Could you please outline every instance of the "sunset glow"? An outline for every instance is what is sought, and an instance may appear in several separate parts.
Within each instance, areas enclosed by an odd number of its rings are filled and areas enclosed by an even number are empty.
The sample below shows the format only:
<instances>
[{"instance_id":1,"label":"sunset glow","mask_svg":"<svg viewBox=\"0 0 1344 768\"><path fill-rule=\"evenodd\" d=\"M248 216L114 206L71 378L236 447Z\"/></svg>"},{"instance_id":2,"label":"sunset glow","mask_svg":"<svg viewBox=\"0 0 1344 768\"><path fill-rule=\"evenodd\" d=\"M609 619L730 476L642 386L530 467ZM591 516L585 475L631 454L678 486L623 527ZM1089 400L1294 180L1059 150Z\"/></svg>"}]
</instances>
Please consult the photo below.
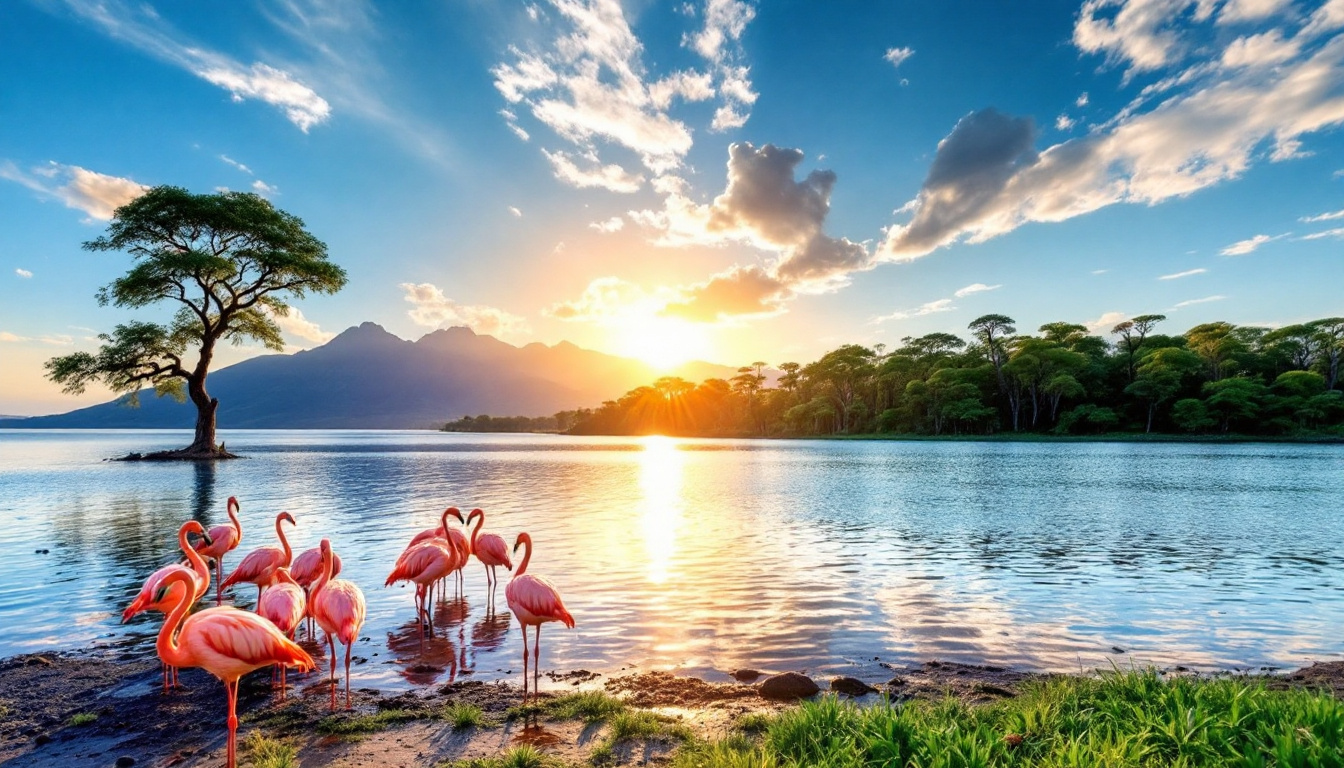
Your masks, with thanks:
<instances>
[{"instance_id":1,"label":"sunset glow","mask_svg":"<svg viewBox=\"0 0 1344 768\"><path fill-rule=\"evenodd\" d=\"M617 354L638 359L663 372L690 361L711 359L714 351L708 328L704 325L671 318L650 315L639 317L634 317L615 330L617 337Z\"/></svg>"}]
</instances>

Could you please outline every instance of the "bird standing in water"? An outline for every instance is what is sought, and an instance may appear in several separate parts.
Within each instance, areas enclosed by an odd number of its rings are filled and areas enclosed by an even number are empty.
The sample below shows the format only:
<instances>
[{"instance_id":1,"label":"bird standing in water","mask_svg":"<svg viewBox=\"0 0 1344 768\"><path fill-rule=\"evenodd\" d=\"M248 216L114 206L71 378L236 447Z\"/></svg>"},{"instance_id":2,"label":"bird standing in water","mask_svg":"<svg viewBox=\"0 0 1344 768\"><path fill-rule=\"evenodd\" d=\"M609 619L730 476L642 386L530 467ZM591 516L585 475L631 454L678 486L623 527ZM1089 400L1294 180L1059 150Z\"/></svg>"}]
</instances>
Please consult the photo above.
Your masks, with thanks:
<instances>
[{"instance_id":1,"label":"bird standing in water","mask_svg":"<svg viewBox=\"0 0 1344 768\"><path fill-rule=\"evenodd\" d=\"M308 606L307 621L309 638L315 637L315 633L311 611L311 586L321 574L322 569L321 552L320 547L314 547L307 550L294 559L289 571L295 582L303 589ZM333 578L341 573L342 565L341 558L333 550Z\"/></svg>"},{"instance_id":2,"label":"bird standing in water","mask_svg":"<svg viewBox=\"0 0 1344 768\"><path fill-rule=\"evenodd\" d=\"M326 634L330 650L331 668L331 710L336 709L335 645L336 639L345 645L345 696L346 708L350 709L350 680L349 670L352 643L357 639L366 615L365 601L362 591L354 584L345 580L332 580L334 556L328 539L322 539L320 546L323 568L321 576L311 589L312 614Z\"/></svg>"},{"instance_id":3,"label":"bird standing in water","mask_svg":"<svg viewBox=\"0 0 1344 768\"><path fill-rule=\"evenodd\" d=\"M287 638L293 641L295 630L302 621L307 611L306 596L304 590L292 577L287 568L278 570L273 584L261 596L256 607L256 613L272 622ZM283 698L287 683L287 668L280 664L278 670L273 671L273 684L278 676Z\"/></svg>"},{"instance_id":4,"label":"bird standing in water","mask_svg":"<svg viewBox=\"0 0 1344 768\"><path fill-rule=\"evenodd\" d=\"M533 695L537 695L537 684L539 677L539 658L540 630L542 623L558 620L571 629L575 626L575 621L564 605L557 589L546 578L525 573L532 554L532 542L529 533L519 533L514 548L515 554L520 546L526 546L525 553L517 571L506 587L506 599L510 609L519 621L522 629L523 645L524 700L527 695L528 652L527 645L527 626L534 626L536 634L532 658L533 676Z\"/></svg>"},{"instance_id":5,"label":"bird standing in water","mask_svg":"<svg viewBox=\"0 0 1344 768\"><path fill-rule=\"evenodd\" d=\"M124 611L122 617L123 625L141 611L154 610L167 613L172 601L156 601L156 596L167 575L176 571L184 571L191 575L193 583L191 605L199 600L208 590L210 579L209 570L200 552L189 544L188 535L194 533L205 537L206 542L211 541L199 521L189 520L180 527L178 537L179 547L187 558L190 567L182 564L171 564L157 570L146 580L137 596ZM164 665L163 691L167 693L170 688L178 687L176 668ZM175 587L176 591L181 591L181 587Z\"/></svg>"},{"instance_id":6,"label":"bird standing in water","mask_svg":"<svg viewBox=\"0 0 1344 768\"><path fill-rule=\"evenodd\" d=\"M276 517L275 528L282 547L262 547L254 550L248 554L222 584L221 590L237 583L248 582L256 584L258 589L258 603L264 588L274 582L276 572L280 569L289 567L292 560L292 551L280 523L287 522L292 525L296 524L293 516L286 512L281 512Z\"/></svg>"},{"instance_id":7,"label":"bird standing in water","mask_svg":"<svg viewBox=\"0 0 1344 768\"><path fill-rule=\"evenodd\" d=\"M480 533L486 516L482 510L478 508L472 510L467 519L468 527L473 519L477 521L472 529L470 543L471 551L483 565L486 571L490 605L492 606L498 579L495 568L502 565L511 571L512 567L507 544L501 536L491 533Z\"/></svg>"},{"instance_id":8,"label":"bird standing in water","mask_svg":"<svg viewBox=\"0 0 1344 768\"><path fill-rule=\"evenodd\" d=\"M430 537L410 546L401 554L385 582L386 587L400 581L410 581L416 585L416 597L417 619L432 632L433 628L431 595L430 590L435 582L460 569L468 556L458 548L456 541L449 537ZM449 509L443 513L443 521L446 528L448 516L457 510Z\"/></svg>"},{"instance_id":9,"label":"bird standing in water","mask_svg":"<svg viewBox=\"0 0 1344 768\"><path fill-rule=\"evenodd\" d=\"M203 557L215 560L217 595L217 605L222 604L222 586L224 579L223 558L226 553L233 550L240 544L242 536L242 527L237 515L239 505L236 497L230 496L227 502L226 509L231 522L211 527L206 541L197 544L197 549Z\"/></svg>"}]
</instances>

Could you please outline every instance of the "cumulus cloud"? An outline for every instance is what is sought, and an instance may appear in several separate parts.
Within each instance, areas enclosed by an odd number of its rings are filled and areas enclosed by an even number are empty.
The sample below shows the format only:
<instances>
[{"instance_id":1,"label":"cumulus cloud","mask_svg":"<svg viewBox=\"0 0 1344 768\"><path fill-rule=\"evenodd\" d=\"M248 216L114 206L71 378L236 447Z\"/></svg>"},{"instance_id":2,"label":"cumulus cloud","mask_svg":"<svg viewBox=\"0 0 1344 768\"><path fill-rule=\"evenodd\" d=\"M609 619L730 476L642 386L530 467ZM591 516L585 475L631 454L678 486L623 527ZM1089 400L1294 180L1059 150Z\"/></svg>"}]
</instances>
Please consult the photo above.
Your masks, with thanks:
<instances>
[{"instance_id":1,"label":"cumulus cloud","mask_svg":"<svg viewBox=\"0 0 1344 768\"><path fill-rule=\"evenodd\" d=\"M988 285L981 283L974 283L957 290L954 294L955 298L960 298L977 293L992 291L1001 288L1002 284Z\"/></svg>"},{"instance_id":2,"label":"cumulus cloud","mask_svg":"<svg viewBox=\"0 0 1344 768\"><path fill-rule=\"evenodd\" d=\"M556 303L542 311L544 315L567 321L603 322L623 315L632 307L640 304L648 298L648 294L638 285L613 276L606 276L592 280L578 299Z\"/></svg>"},{"instance_id":3,"label":"cumulus cloud","mask_svg":"<svg viewBox=\"0 0 1344 768\"><path fill-rule=\"evenodd\" d=\"M754 7L739 0L706 0L703 28L682 41L706 59L706 67L679 70L660 79L650 77L643 62L643 45L632 30L618 0L550 0L556 12L553 39L528 49L510 47L510 59L492 68L496 88L510 105L524 108L600 169L620 168L627 185L636 175L599 156L611 146L633 152L648 170L659 175L678 168L693 142L690 128L669 112L678 103L720 99L713 128L725 129L743 124L757 95L751 90L748 68L741 63L740 36L754 15ZM526 139L511 108L503 113L510 128ZM584 175L556 173L559 179L572 183Z\"/></svg>"},{"instance_id":4,"label":"cumulus cloud","mask_svg":"<svg viewBox=\"0 0 1344 768\"><path fill-rule=\"evenodd\" d=\"M1128 317L1126 313L1115 311L1104 312L1100 317L1083 323L1093 333L1104 330L1108 330Z\"/></svg>"},{"instance_id":5,"label":"cumulus cloud","mask_svg":"<svg viewBox=\"0 0 1344 768\"><path fill-rule=\"evenodd\" d=\"M1261 245L1280 239L1286 235L1271 236L1262 234L1258 234L1253 237L1236 242L1222 249L1220 253L1225 256L1234 256L1245 255L1253 252L1258 249Z\"/></svg>"},{"instance_id":6,"label":"cumulus cloud","mask_svg":"<svg viewBox=\"0 0 1344 768\"><path fill-rule=\"evenodd\" d=\"M887 50L882 58L891 63L893 67L898 67L916 53L913 48L905 47L894 47Z\"/></svg>"},{"instance_id":7,"label":"cumulus cloud","mask_svg":"<svg viewBox=\"0 0 1344 768\"><path fill-rule=\"evenodd\" d=\"M283 315L271 312L270 317L280 328L284 334L315 344L323 344L333 339L336 334L322 330L318 324L306 318L298 308L290 307L287 314Z\"/></svg>"},{"instance_id":8,"label":"cumulus cloud","mask_svg":"<svg viewBox=\"0 0 1344 768\"><path fill-rule=\"evenodd\" d=\"M1226 0L1218 14L1218 24L1227 24L1258 20L1272 16L1281 12L1288 8L1291 0Z\"/></svg>"},{"instance_id":9,"label":"cumulus cloud","mask_svg":"<svg viewBox=\"0 0 1344 768\"><path fill-rule=\"evenodd\" d=\"M640 189L644 181L644 176L628 171L618 164L602 165L595 154L589 154L581 158L585 165L581 168L574 157L563 151L553 152L542 150L552 166L556 178L578 188L600 188L619 193L633 193Z\"/></svg>"},{"instance_id":10,"label":"cumulus cloud","mask_svg":"<svg viewBox=\"0 0 1344 768\"><path fill-rule=\"evenodd\" d=\"M602 222L590 222L589 228L605 233L611 233L619 231L624 228L625 222L621 216L615 216Z\"/></svg>"},{"instance_id":11,"label":"cumulus cloud","mask_svg":"<svg viewBox=\"0 0 1344 768\"><path fill-rule=\"evenodd\" d=\"M247 99L258 99L281 109L289 120L306 133L313 126L326 120L332 111L328 102L311 89L288 73L262 63L255 63L246 69L234 63L221 60L217 63L192 70L201 78L229 91L235 101L241 102Z\"/></svg>"},{"instance_id":12,"label":"cumulus cloud","mask_svg":"<svg viewBox=\"0 0 1344 768\"><path fill-rule=\"evenodd\" d=\"M523 215L520 209L515 206L508 206L507 210L515 217L521 218Z\"/></svg>"},{"instance_id":13,"label":"cumulus cloud","mask_svg":"<svg viewBox=\"0 0 1344 768\"><path fill-rule=\"evenodd\" d=\"M1073 33L1073 43L1083 52L1103 54L1110 63L1127 65L1130 73L1159 69L1180 57L1183 47L1179 34L1182 13L1197 4L1194 0L1086 0L1080 9Z\"/></svg>"},{"instance_id":14,"label":"cumulus cloud","mask_svg":"<svg viewBox=\"0 0 1344 768\"><path fill-rule=\"evenodd\" d=\"M68 207L85 212L93 219L110 220L116 208L128 203L145 192L149 188L130 179L103 174L73 165L65 165L53 162L25 173L10 161L0 162L0 177L19 183L37 193L40 198L59 200Z\"/></svg>"},{"instance_id":15,"label":"cumulus cloud","mask_svg":"<svg viewBox=\"0 0 1344 768\"><path fill-rule=\"evenodd\" d=\"M1117 115L1085 135L1036 150L1032 121L988 109L966 115L939 145L930 173L914 201L914 219L907 225L890 227L879 249L880 260L909 260L956 241L981 242L1031 222L1057 222L1120 202L1154 204L1242 176L1257 160L1281 161L1300 156L1303 137L1344 124L1344 92L1337 87L1344 78L1344 34L1326 40L1323 33L1344 24L1344 11L1337 23L1326 18L1321 9L1291 40L1291 56L1273 66L1250 66L1253 55L1245 52L1238 67L1220 65L1224 51L1212 50L1210 60L1196 63L1148 89ZM1138 24L1152 34L1114 43L1131 67L1154 68L1174 62L1174 38L1161 44L1175 8L1196 15L1191 3L1160 0L1093 0L1085 4L1074 41L1085 50L1101 50L1089 20L1104 7L1117 12L1102 23L1108 27Z\"/></svg>"},{"instance_id":16,"label":"cumulus cloud","mask_svg":"<svg viewBox=\"0 0 1344 768\"><path fill-rule=\"evenodd\" d=\"M1056 117L1055 124L1056 129L1062 131L1069 131L1077 122L1066 114L1061 114Z\"/></svg>"},{"instance_id":17,"label":"cumulus cloud","mask_svg":"<svg viewBox=\"0 0 1344 768\"><path fill-rule=\"evenodd\" d=\"M33 277L33 273L26 269L20 268L16 268L15 273L19 278L28 279Z\"/></svg>"},{"instance_id":18,"label":"cumulus cloud","mask_svg":"<svg viewBox=\"0 0 1344 768\"><path fill-rule=\"evenodd\" d=\"M253 192L268 198L280 194L277 188L259 179L257 179L252 182L251 188Z\"/></svg>"},{"instance_id":19,"label":"cumulus cloud","mask_svg":"<svg viewBox=\"0 0 1344 768\"><path fill-rule=\"evenodd\" d=\"M407 315L418 325L433 328L456 326L466 326L478 333L500 338L525 334L531 331L525 319L498 308L481 305L463 305L445 296L441 289L430 283L403 283L399 285L404 290L404 300L412 305Z\"/></svg>"},{"instance_id":20,"label":"cumulus cloud","mask_svg":"<svg viewBox=\"0 0 1344 768\"><path fill-rule=\"evenodd\" d=\"M716 322L738 318L771 316L782 312L784 303L793 294L788 285L759 265L733 267L722 273L712 276L708 281L685 288L681 298L667 304L662 310L665 314L699 322Z\"/></svg>"},{"instance_id":21,"label":"cumulus cloud","mask_svg":"<svg viewBox=\"0 0 1344 768\"><path fill-rule=\"evenodd\" d=\"M1196 268L1189 270L1160 276L1158 280L1173 280L1209 272L1206 268Z\"/></svg>"},{"instance_id":22,"label":"cumulus cloud","mask_svg":"<svg viewBox=\"0 0 1344 768\"><path fill-rule=\"evenodd\" d=\"M952 303L954 299L944 298L924 303L916 308L908 310L899 310L892 313L874 318L871 322L877 324L891 320L898 320L955 310L956 308Z\"/></svg>"}]
</instances>

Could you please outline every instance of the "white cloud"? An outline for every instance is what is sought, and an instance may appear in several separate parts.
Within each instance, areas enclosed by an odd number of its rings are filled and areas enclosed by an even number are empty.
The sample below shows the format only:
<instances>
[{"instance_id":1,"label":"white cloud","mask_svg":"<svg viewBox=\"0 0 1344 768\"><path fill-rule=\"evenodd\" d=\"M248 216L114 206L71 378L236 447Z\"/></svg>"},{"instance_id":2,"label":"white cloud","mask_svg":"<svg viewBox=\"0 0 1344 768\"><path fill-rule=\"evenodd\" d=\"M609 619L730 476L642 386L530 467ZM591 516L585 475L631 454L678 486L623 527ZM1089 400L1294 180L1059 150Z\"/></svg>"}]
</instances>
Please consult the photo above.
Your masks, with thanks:
<instances>
[{"instance_id":1,"label":"white cloud","mask_svg":"<svg viewBox=\"0 0 1344 768\"><path fill-rule=\"evenodd\" d=\"M246 165L231 158L225 154L221 154L217 157L223 162L235 168L240 171L249 175L254 175L254 172Z\"/></svg>"},{"instance_id":2,"label":"white cloud","mask_svg":"<svg viewBox=\"0 0 1344 768\"><path fill-rule=\"evenodd\" d=\"M612 233L623 229L625 222L623 218L619 216L615 216L607 220L599 222L590 222L589 227L600 232L607 233Z\"/></svg>"},{"instance_id":3,"label":"white cloud","mask_svg":"<svg viewBox=\"0 0 1344 768\"><path fill-rule=\"evenodd\" d=\"M72 344L74 340L71 336L62 334L48 335L36 337L28 337L22 336L6 331L0 331L0 342L7 343L37 343L55 346L67 346Z\"/></svg>"},{"instance_id":4,"label":"white cloud","mask_svg":"<svg viewBox=\"0 0 1344 768\"><path fill-rule=\"evenodd\" d=\"M1174 305L1174 309L1177 309L1200 304L1219 301L1226 299L1226 296L1218 295L1215 295L1202 298L1183 301Z\"/></svg>"},{"instance_id":5,"label":"white cloud","mask_svg":"<svg viewBox=\"0 0 1344 768\"><path fill-rule=\"evenodd\" d=\"M19 268L15 268L15 274L20 278L27 279L33 277L33 273L27 269Z\"/></svg>"},{"instance_id":6,"label":"white cloud","mask_svg":"<svg viewBox=\"0 0 1344 768\"><path fill-rule=\"evenodd\" d=\"M1258 234L1253 237L1236 242L1222 249L1220 253L1226 256L1236 256L1248 254L1256 250L1262 245L1285 237L1286 235L1271 236L1262 234Z\"/></svg>"},{"instance_id":7,"label":"white cloud","mask_svg":"<svg viewBox=\"0 0 1344 768\"><path fill-rule=\"evenodd\" d=\"M252 191L265 197L270 197L280 194L277 188L259 179L255 179L251 185Z\"/></svg>"},{"instance_id":8,"label":"white cloud","mask_svg":"<svg viewBox=\"0 0 1344 768\"><path fill-rule=\"evenodd\" d=\"M1304 235L1298 239L1307 241L1328 238L1344 238L1344 227L1340 228L1336 228Z\"/></svg>"},{"instance_id":9,"label":"white cloud","mask_svg":"<svg viewBox=\"0 0 1344 768\"><path fill-rule=\"evenodd\" d=\"M1057 130L1064 131L1068 131L1075 125L1075 121L1066 114L1060 114L1055 121L1055 126Z\"/></svg>"},{"instance_id":10,"label":"white cloud","mask_svg":"<svg viewBox=\"0 0 1344 768\"><path fill-rule=\"evenodd\" d=\"M318 324L306 318L298 308L290 307L286 315L281 315L274 313L269 313L271 318L280 328L283 333L314 344L324 344L334 338L335 334L321 329Z\"/></svg>"},{"instance_id":11,"label":"white cloud","mask_svg":"<svg viewBox=\"0 0 1344 768\"><path fill-rule=\"evenodd\" d=\"M1087 106L1089 102L1089 95L1087 92L1083 92L1075 101L1075 106L1081 108Z\"/></svg>"},{"instance_id":12,"label":"white cloud","mask_svg":"<svg viewBox=\"0 0 1344 768\"><path fill-rule=\"evenodd\" d=\"M1181 54L1182 45L1178 33L1181 11L1195 4L1192 0L1086 0L1080 9L1073 32L1073 42L1083 52L1104 54L1111 63L1126 63L1130 73L1157 69L1170 63Z\"/></svg>"},{"instance_id":13,"label":"white cloud","mask_svg":"<svg viewBox=\"0 0 1344 768\"><path fill-rule=\"evenodd\" d=\"M592 280L577 300L559 302L543 310L544 315L567 321L605 322L625 314L629 309L646 301L649 295L638 285L613 276L606 276Z\"/></svg>"},{"instance_id":14,"label":"white cloud","mask_svg":"<svg viewBox=\"0 0 1344 768\"><path fill-rule=\"evenodd\" d=\"M924 303L919 307L909 310L899 310L892 313L874 318L870 323L877 324L891 320L898 320L953 310L957 309L952 304L952 299L945 298Z\"/></svg>"},{"instance_id":15,"label":"white cloud","mask_svg":"<svg viewBox=\"0 0 1344 768\"><path fill-rule=\"evenodd\" d=\"M520 209L514 206L508 206L507 210L515 217L522 218L523 214Z\"/></svg>"},{"instance_id":16,"label":"white cloud","mask_svg":"<svg viewBox=\"0 0 1344 768\"><path fill-rule=\"evenodd\" d=\"M1107 269L1098 269L1093 271L1092 269L1091 274L1096 275L1100 275L1105 274L1110 271Z\"/></svg>"},{"instance_id":17,"label":"white cloud","mask_svg":"<svg viewBox=\"0 0 1344 768\"><path fill-rule=\"evenodd\" d=\"M688 44L705 58L715 62L722 61L728 54L726 45L739 40L747 25L755 17L755 9L747 3L739 0L707 0L704 11L705 25L696 35L688 35L683 44Z\"/></svg>"},{"instance_id":18,"label":"white cloud","mask_svg":"<svg viewBox=\"0 0 1344 768\"><path fill-rule=\"evenodd\" d=\"M551 163L556 178L578 188L600 188L619 193L632 193L638 191L643 184L644 176L627 171L618 164L603 165L596 159L596 155L590 155L585 158L586 166L581 168L570 155L562 151L551 152L543 149L543 153Z\"/></svg>"},{"instance_id":19,"label":"white cloud","mask_svg":"<svg viewBox=\"0 0 1344 768\"><path fill-rule=\"evenodd\" d=\"M1301 45L1297 38L1285 38L1281 30L1272 29L1262 33L1238 38L1231 42L1224 50L1221 57L1222 66L1229 69L1272 66L1291 60L1299 54Z\"/></svg>"},{"instance_id":20,"label":"white cloud","mask_svg":"<svg viewBox=\"0 0 1344 768\"><path fill-rule=\"evenodd\" d=\"M408 316L418 325L434 328L465 326L478 333L500 338L524 335L531 332L524 318L495 307L480 305L463 305L445 296L441 289L430 283L412 284L403 282L400 286L405 293L404 299L414 307L408 311Z\"/></svg>"},{"instance_id":21,"label":"white cloud","mask_svg":"<svg viewBox=\"0 0 1344 768\"><path fill-rule=\"evenodd\" d=\"M960 298L977 293L986 292L996 290L1003 286L999 284L992 285L987 285L983 283L974 283L955 291L954 296Z\"/></svg>"},{"instance_id":22,"label":"white cloud","mask_svg":"<svg viewBox=\"0 0 1344 768\"><path fill-rule=\"evenodd\" d=\"M254 98L279 108L291 122L305 132L331 115L330 105L311 88L287 72L261 62L245 65L227 56L184 41L183 35L167 25L157 13L147 6L135 8L114 0L92 3L67 0L66 6L76 14L99 27L107 34L159 59L184 69L198 77L228 91L236 102Z\"/></svg>"},{"instance_id":23,"label":"white cloud","mask_svg":"<svg viewBox=\"0 0 1344 768\"><path fill-rule=\"evenodd\" d=\"M887 50L883 57L886 61L890 62L894 67L898 67L916 53L913 48L906 47L892 47Z\"/></svg>"},{"instance_id":24,"label":"white cloud","mask_svg":"<svg viewBox=\"0 0 1344 768\"><path fill-rule=\"evenodd\" d=\"M1205 268L1196 268L1190 270L1164 275L1157 278L1160 280L1173 280L1195 275L1207 273L1209 271Z\"/></svg>"},{"instance_id":25,"label":"white cloud","mask_svg":"<svg viewBox=\"0 0 1344 768\"><path fill-rule=\"evenodd\" d=\"M928 177L916 198L917 208L910 224L889 227L878 254L883 261L907 261L957 241L980 242L1016 229L1025 222L1058 222L1118 203L1154 204L1242 176L1257 160L1281 161L1302 155L1302 138L1344 124L1344 92L1337 87L1344 78L1344 34L1301 49L1278 66L1225 68L1217 64L1223 52L1211 49L1212 60L1192 64L1172 79L1184 88L1154 105L1148 100L1171 86L1148 91L1114 117L1086 134L1037 150L1033 122L988 109L965 116L940 144ZM1089 1L1078 23L1085 28L1088 14L1121 7L1108 24L1121 24L1132 12L1189 7L1191 3L1161 0ZM1140 48L1124 55L1137 68L1173 62L1173 54ZM1166 21L1153 28L1159 40Z\"/></svg>"},{"instance_id":26,"label":"white cloud","mask_svg":"<svg viewBox=\"0 0 1344 768\"><path fill-rule=\"evenodd\" d=\"M1227 0L1223 5L1218 15L1218 24L1225 24L1259 20L1272 16L1281 12L1289 6L1291 0Z\"/></svg>"},{"instance_id":27,"label":"white cloud","mask_svg":"<svg viewBox=\"0 0 1344 768\"><path fill-rule=\"evenodd\" d=\"M130 179L103 174L80 167L52 162L26 173L9 161L2 161L0 165L0 177L19 183L37 193L40 198L55 198L70 208L83 211L94 219L109 220L116 209L142 195L149 188Z\"/></svg>"},{"instance_id":28,"label":"white cloud","mask_svg":"<svg viewBox=\"0 0 1344 768\"><path fill-rule=\"evenodd\" d=\"M1094 332L1109 329L1129 317L1126 313L1115 311L1104 312L1099 318L1083 322L1089 331Z\"/></svg>"},{"instance_id":29,"label":"white cloud","mask_svg":"<svg viewBox=\"0 0 1344 768\"><path fill-rule=\"evenodd\" d=\"M1327 212L1312 216L1303 217L1298 220L1304 223L1314 223L1344 219L1344 209L1336 211Z\"/></svg>"}]
</instances>

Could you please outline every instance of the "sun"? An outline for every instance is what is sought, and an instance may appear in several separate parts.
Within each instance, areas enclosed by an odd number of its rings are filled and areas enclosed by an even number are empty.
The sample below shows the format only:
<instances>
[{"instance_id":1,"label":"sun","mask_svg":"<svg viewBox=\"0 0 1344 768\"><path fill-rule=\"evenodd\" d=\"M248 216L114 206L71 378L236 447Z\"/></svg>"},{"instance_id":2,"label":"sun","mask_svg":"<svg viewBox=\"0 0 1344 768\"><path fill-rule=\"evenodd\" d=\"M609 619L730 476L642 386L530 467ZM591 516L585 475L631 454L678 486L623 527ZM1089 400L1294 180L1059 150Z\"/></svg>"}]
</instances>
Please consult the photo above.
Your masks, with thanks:
<instances>
[{"instance_id":1,"label":"sun","mask_svg":"<svg viewBox=\"0 0 1344 768\"><path fill-rule=\"evenodd\" d=\"M622 355L638 359L661 371L666 371L687 362L707 357L713 349L706 325L651 314L626 318L617 332L617 344Z\"/></svg>"}]
</instances>

